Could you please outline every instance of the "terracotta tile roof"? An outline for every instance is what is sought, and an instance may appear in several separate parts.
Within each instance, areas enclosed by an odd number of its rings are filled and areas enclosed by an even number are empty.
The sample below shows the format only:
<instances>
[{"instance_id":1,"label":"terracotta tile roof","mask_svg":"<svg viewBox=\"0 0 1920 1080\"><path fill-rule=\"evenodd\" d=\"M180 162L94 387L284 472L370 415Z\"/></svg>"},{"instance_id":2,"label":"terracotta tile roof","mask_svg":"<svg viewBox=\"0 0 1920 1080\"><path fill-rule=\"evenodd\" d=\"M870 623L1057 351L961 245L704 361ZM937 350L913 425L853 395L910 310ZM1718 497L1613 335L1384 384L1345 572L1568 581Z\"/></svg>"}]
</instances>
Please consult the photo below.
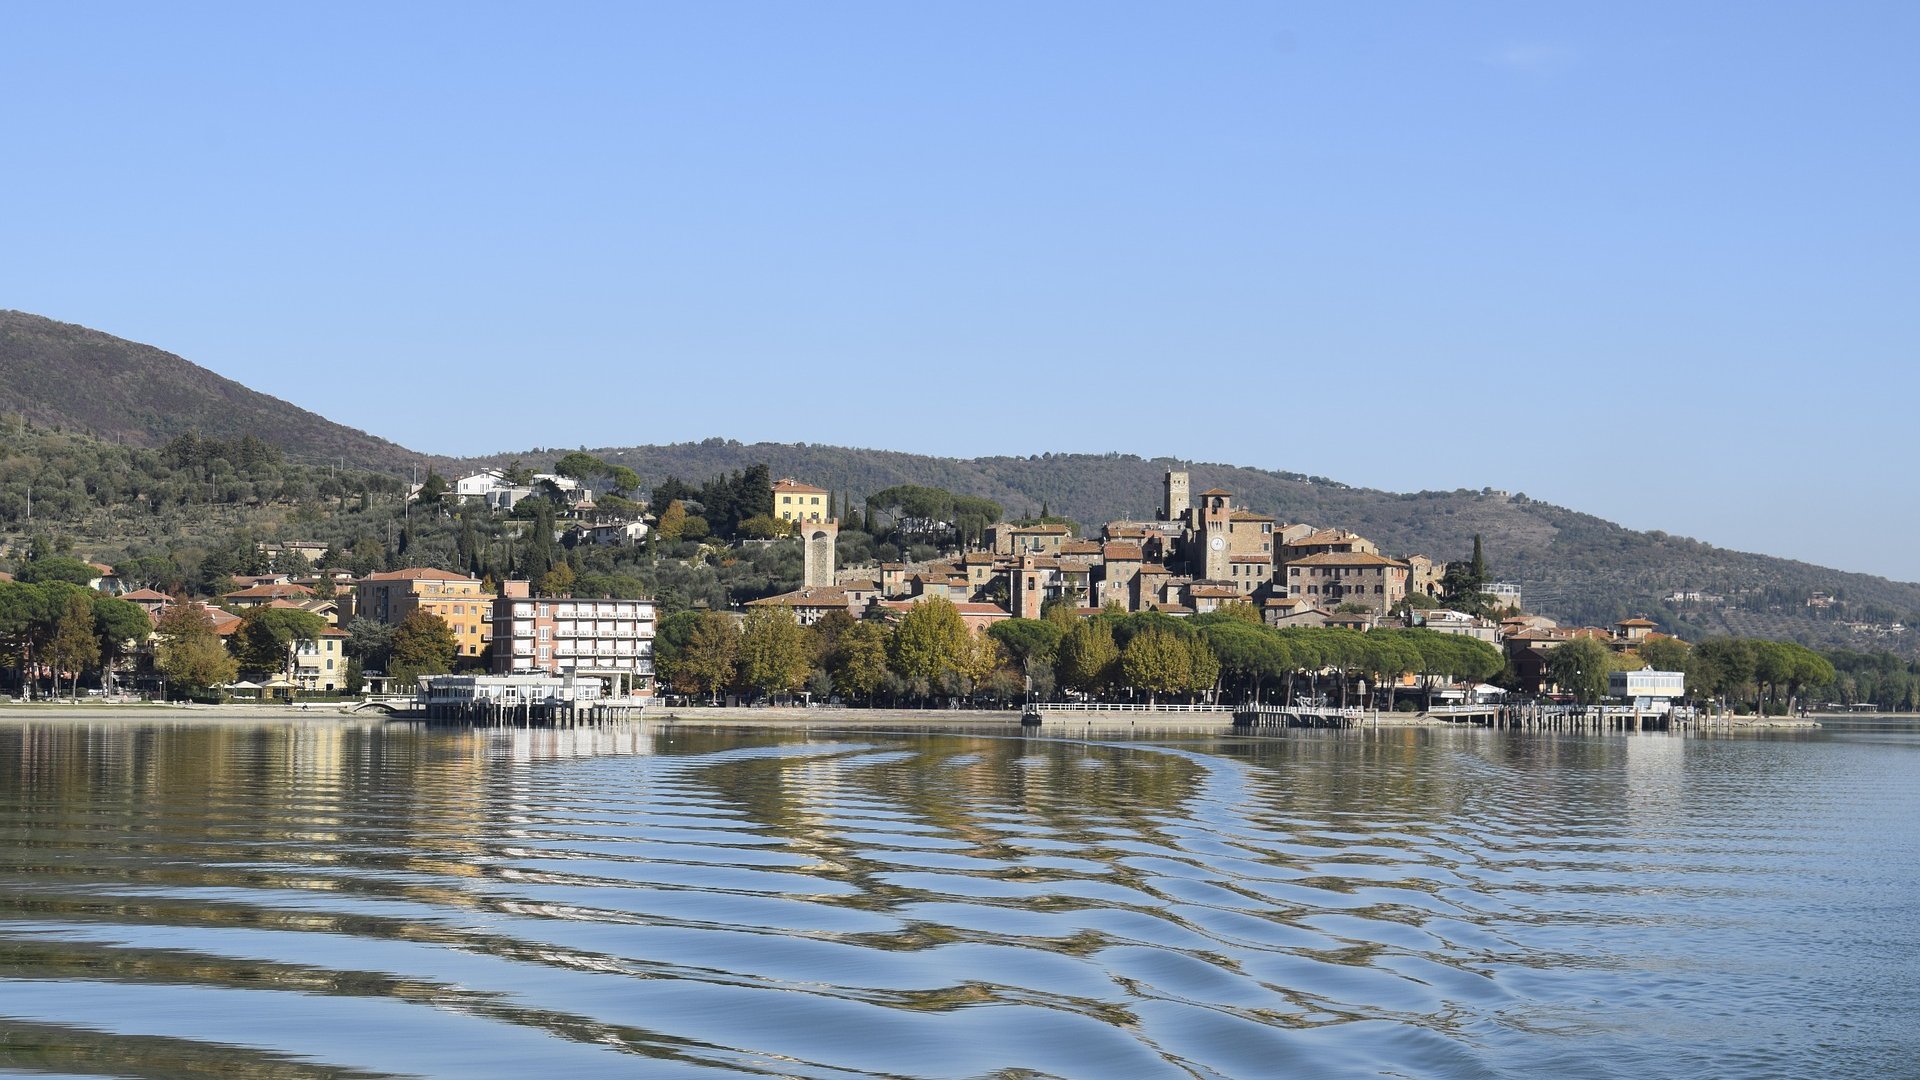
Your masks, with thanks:
<instances>
[{"instance_id":1,"label":"terracotta tile roof","mask_svg":"<svg viewBox=\"0 0 1920 1080\"><path fill-rule=\"evenodd\" d=\"M262 584L224 594L224 598L230 600L270 599L288 597L310 597L314 595L313 590L302 585L290 584Z\"/></svg>"},{"instance_id":2,"label":"terracotta tile roof","mask_svg":"<svg viewBox=\"0 0 1920 1080\"><path fill-rule=\"evenodd\" d=\"M322 630L320 636L332 638L347 638L351 636L348 632L331 627Z\"/></svg>"},{"instance_id":3,"label":"terracotta tile roof","mask_svg":"<svg viewBox=\"0 0 1920 1080\"><path fill-rule=\"evenodd\" d=\"M1105 561L1140 561L1143 557L1140 545L1126 542L1110 542L1102 546L1101 553Z\"/></svg>"},{"instance_id":4,"label":"terracotta tile roof","mask_svg":"<svg viewBox=\"0 0 1920 1080\"><path fill-rule=\"evenodd\" d=\"M964 602L953 604L961 615L1011 617L1009 612L997 605L987 603Z\"/></svg>"},{"instance_id":5,"label":"terracotta tile roof","mask_svg":"<svg viewBox=\"0 0 1920 1080\"><path fill-rule=\"evenodd\" d=\"M1143 576L1150 575L1170 575L1170 572L1166 566L1159 564L1148 563L1143 565L1138 572Z\"/></svg>"},{"instance_id":6,"label":"terracotta tile roof","mask_svg":"<svg viewBox=\"0 0 1920 1080\"><path fill-rule=\"evenodd\" d=\"M1653 621L1643 618L1636 617L1617 621L1614 625L1618 627L1653 627L1659 625Z\"/></svg>"},{"instance_id":7,"label":"terracotta tile roof","mask_svg":"<svg viewBox=\"0 0 1920 1080\"><path fill-rule=\"evenodd\" d=\"M863 593L873 593L878 591L877 584L861 588L861 583L850 583L842 585L806 588L783 594L749 601L747 606L796 607L845 607L860 601Z\"/></svg>"},{"instance_id":8,"label":"terracotta tile roof","mask_svg":"<svg viewBox=\"0 0 1920 1080\"><path fill-rule=\"evenodd\" d=\"M1246 510L1235 510L1229 519L1233 521L1244 521L1271 522L1275 520L1272 516L1261 514Z\"/></svg>"},{"instance_id":9,"label":"terracotta tile roof","mask_svg":"<svg viewBox=\"0 0 1920 1080\"><path fill-rule=\"evenodd\" d=\"M359 580L365 582L411 580L466 581L472 581L477 584L478 580L466 575L433 568L408 568L401 570L373 573Z\"/></svg>"},{"instance_id":10,"label":"terracotta tile roof","mask_svg":"<svg viewBox=\"0 0 1920 1080\"><path fill-rule=\"evenodd\" d=\"M1072 541L1062 545L1061 554L1075 556L1099 556L1103 554L1103 545L1093 541Z\"/></svg>"},{"instance_id":11,"label":"terracotta tile roof","mask_svg":"<svg viewBox=\"0 0 1920 1080\"><path fill-rule=\"evenodd\" d=\"M774 494L783 493L829 494L828 490L800 482L792 478L782 478L771 485Z\"/></svg>"},{"instance_id":12,"label":"terracotta tile roof","mask_svg":"<svg viewBox=\"0 0 1920 1080\"><path fill-rule=\"evenodd\" d=\"M121 595L120 599L132 602L151 602L156 601L164 603L172 602L172 596L147 587Z\"/></svg>"},{"instance_id":13,"label":"terracotta tile roof","mask_svg":"<svg viewBox=\"0 0 1920 1080\"><path fill-rule=\"evenodd\" d=\"M968 552L963 557L962 562L967 565L992 564L997 557L990 552Z\"/></svg>"},{"instance_id":14,"label":"terracotta tile roof","mask_svg":"<svg viewBox=\"0 0 1920 1080\"><path fill-rule=\"evenodd\" d=\"M954 602L953 606L962 615L1010 618L1010 613L997 605L987 603L965 602ZM881 608L887 610L905 612L921 601L913 598L912 600L883 600L878 602Z\"/></svg>"},{"instance_id":15,"label":"terracotta tile roof","mask_svg":"<svg viewBox=\"0 0 1920 1080\"><path fill-rule=\"evenodd\" d=\"M1408 568L1405 563L1374 554L1354 552L1326 552L1289 560L1287 566L1351 566Z\"/></svg>"},{"instance_id":16,"label":"terracotta tile roof","mask_svg":"<svg viewBox=\"0 0 1920 1080\"><path fill-rule=\"evenodd\" d=\"M1287 546L1309 546L1340 543L1350 543L1364 539L1353 533L1337 529L1322 529L1288 542Z\"/></svg>"},{"instance_id":17,"label":"terracotta tile roof","mask_svg":"<svg viewBox=\"0 0 1920 1080\"><path fill-rule=\"evenodd\" d=\"M1241 594L1236 587L1229 585L1207 584L1194 584L1189 590L1191 596L1198 598L1238 598Z\"/></svg>"},{"instance_id":18,"label":"terracotta tile roof","mask_svg":"<svg viewBox=\"0 0 1920 1080\"><path fill-rule=\"evenodd\" d=\"M1216 487L1205 490L1199 493L1200 497L1221 496L1230 496L1231 492L1221 488Z\"/></svg>"}]
</instances>

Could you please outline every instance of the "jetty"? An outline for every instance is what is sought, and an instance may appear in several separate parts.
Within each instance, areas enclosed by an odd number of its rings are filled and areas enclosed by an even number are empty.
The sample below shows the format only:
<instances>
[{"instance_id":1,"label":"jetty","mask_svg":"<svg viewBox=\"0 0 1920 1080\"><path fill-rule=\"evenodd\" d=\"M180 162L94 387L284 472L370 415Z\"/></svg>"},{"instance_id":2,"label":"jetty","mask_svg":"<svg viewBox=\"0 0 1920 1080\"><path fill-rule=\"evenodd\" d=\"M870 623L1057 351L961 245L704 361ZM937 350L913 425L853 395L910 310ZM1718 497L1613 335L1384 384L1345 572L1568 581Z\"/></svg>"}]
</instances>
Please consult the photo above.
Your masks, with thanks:
<instances>
[{"instance_id":1,"label":"jetty","mask_svg":"<svg viewBox=\"0 0 1920 1080\"><path fill-rule=\"evenodd\" d=\"M423 679L411 709L392 714L437 725L545 727L580 727L623 722L641 718L653 697L609 692L598 678L555 677L539 673L493 676L435 676Z\"/></svg>"}]
</instances>

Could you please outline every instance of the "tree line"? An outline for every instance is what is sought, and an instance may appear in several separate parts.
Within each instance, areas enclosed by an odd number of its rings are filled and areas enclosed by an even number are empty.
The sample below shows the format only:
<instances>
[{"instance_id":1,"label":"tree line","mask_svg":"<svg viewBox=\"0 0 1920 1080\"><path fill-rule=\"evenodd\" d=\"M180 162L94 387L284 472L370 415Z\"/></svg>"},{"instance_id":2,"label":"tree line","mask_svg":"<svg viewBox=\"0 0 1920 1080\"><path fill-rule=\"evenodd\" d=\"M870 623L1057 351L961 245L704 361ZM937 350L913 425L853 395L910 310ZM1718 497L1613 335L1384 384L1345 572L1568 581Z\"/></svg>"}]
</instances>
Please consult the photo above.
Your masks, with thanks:
<instances>
[{"instance_id":1,"label":"tree line","mask_svg":"<svg viewBox=\"0 0 1920 1080\"><path fill-rule=\"evenodd\" d=\"M837 610L805 628L783 607L754 608L740 621L720 612L681 612L661 621L655 640L656 674L663 688L715 701L722 693L774 699L806 694L858 703L912 705L939 699L1005 704L1031 692L1043 701L1065 694L1096 700L1285 700L1313 692L1347 703L1385 687L1389 709L1405 676L1427 695L1437 683L1490 678L1503 668L1500 652L1479 640L1422 629L1358 632L1341 629L1267 627L1248 603L1185 619L1154 612L1130 614L1115 608L1082 618L1065 605L1052 605L1041 619L1005 619L971 632L953 603L935 597L915 604L896 618L859 618Z\"/></svg>"}]
</instances>

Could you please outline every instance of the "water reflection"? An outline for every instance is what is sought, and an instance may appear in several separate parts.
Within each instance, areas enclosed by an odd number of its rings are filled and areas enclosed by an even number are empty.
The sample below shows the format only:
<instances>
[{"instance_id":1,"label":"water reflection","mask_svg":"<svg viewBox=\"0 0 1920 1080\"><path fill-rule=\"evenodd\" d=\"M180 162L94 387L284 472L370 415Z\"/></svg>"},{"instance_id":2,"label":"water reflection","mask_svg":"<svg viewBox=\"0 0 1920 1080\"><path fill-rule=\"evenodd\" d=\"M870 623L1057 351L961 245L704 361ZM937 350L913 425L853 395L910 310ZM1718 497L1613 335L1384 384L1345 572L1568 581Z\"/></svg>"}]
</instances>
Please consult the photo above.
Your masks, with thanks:
<instances>
[{"instance_id":1,"label":"water reflection","mask_svg":"<svg viewBox=\"0 0 1920 1080\"><path fill-rule=\"evenodd\" d=\"M1677 1076L1771 1068L1874 1076L1907 1067L1913 1048L1894 986L1911 985L1918 941L1895 909L1917 872L1911 738L1698 741L1658 734L1601 737L1407 729L1256 739L1193 737L1096 742L1053 735L722 730L687 726L478 732L298 721L250 726L18 724L0 731L0 1021L19 1036L0 1045L0 1065L32 1071L126 1075L274 1074L595 1075L779 1075L1528 1075L1540 1070ZM1846 1044L1778 1034L1812 1014L1850 1023ZM1851 824L1867 814L1892 824L1869 838Z\"/></svg>"}]
</instances>

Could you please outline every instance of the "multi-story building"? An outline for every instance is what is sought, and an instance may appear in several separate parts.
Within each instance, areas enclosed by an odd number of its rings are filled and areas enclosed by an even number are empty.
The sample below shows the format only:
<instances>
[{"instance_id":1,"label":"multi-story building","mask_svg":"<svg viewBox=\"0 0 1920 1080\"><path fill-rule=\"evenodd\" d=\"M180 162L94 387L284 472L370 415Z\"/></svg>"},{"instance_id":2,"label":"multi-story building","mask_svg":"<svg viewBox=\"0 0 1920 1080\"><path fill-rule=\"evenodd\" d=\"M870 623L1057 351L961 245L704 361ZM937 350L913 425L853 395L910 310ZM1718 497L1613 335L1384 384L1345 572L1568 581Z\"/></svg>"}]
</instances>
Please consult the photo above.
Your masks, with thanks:
<instances>
[{"instance_id":1,"label":"multi-story building","mask_svg":"<svg viewBox=\"0 0 1920 1080\"><path fill-rule=\"evenodd\" d=\"M773 515L776 519L789 522L822 522L831 519L830 493L824 489L803 483L791 478L783 478L772 483Z\"/></svg>"},{"instance_id":2,"label":"multi-story building","mask_svg":"<svg viewBox=\"0 0 1920 1080\"><path fill-rule=\"evenodd\" d=\"M655 606L652 600L592 598L532 598L526 581L509 581L503 587L503 594L492 601L492 631L491 671L498 676L542 671L554 675L590 676L608 681L615 696L648 695L652 684Z\"/></svg>"},{"instance_id":3,"label":"multi-story building","mask_svg":"<svg viewBox=\"0 0 1920 1080\"><path fill-rule=\"evenodd\" d=\"M1406 563L1365 552L1325 552L1290 560L1285 567L1286 595L1304 598L1320 606L1330 607L1351 603L1363 605L1376 614L1385 614L1407 596L1409 569Z\"/></svg>"},{"instance_id":4,"label":"multi-story building","mask_svg":"<svg viewBox=\"0 0 1920 1080\"><path fill-rule=\"evenodd\" d=\"M990 546L994 553L1003 556L1029 554L1059 556L1066 545L1073 540L1071 529L1065 525L1049 524L1023 526L999 522L988 530Z\"/></svg>"},{"instance_id":5,"label":"multi-story building","mask_svg":"<svg viewBox=\"0 0 1920 1080\"><path fill-rule=\"evenodd\" d=\"M344 647L349 635L345 632L329 626L314 640L295 640L294 645L294 683L301 690L329 692L346 690L346 662Z\"/></svg>"},{"instance_id":6,"label":"multi-story building","mask_svg":"<svg viewBox=\"0 0 1920 1080\"><path fill-rule=\"evenodd\" d=\"M460 658L478 658L486 653L488 638L488 619L493 610L494 595L484 591L482 581L455 573L431 568L414 568L372 574L355 583L354 615L397 626L416 610L425 610L446 622L452 629Z\"/></svg>"},{"instance_id":7,"label":"multi-story building","mask_svg":"<svg viewBox=\"0 0 1920 1080\"><path fill-rule=\"evenodd\" d=\"M277 599L299 604L311 600L315 597L314 591L306 586L288 583L260 584L223 594L222 599L227 606L234 608L249 608L269 605Z\"/></svg>"}]
</instances>

